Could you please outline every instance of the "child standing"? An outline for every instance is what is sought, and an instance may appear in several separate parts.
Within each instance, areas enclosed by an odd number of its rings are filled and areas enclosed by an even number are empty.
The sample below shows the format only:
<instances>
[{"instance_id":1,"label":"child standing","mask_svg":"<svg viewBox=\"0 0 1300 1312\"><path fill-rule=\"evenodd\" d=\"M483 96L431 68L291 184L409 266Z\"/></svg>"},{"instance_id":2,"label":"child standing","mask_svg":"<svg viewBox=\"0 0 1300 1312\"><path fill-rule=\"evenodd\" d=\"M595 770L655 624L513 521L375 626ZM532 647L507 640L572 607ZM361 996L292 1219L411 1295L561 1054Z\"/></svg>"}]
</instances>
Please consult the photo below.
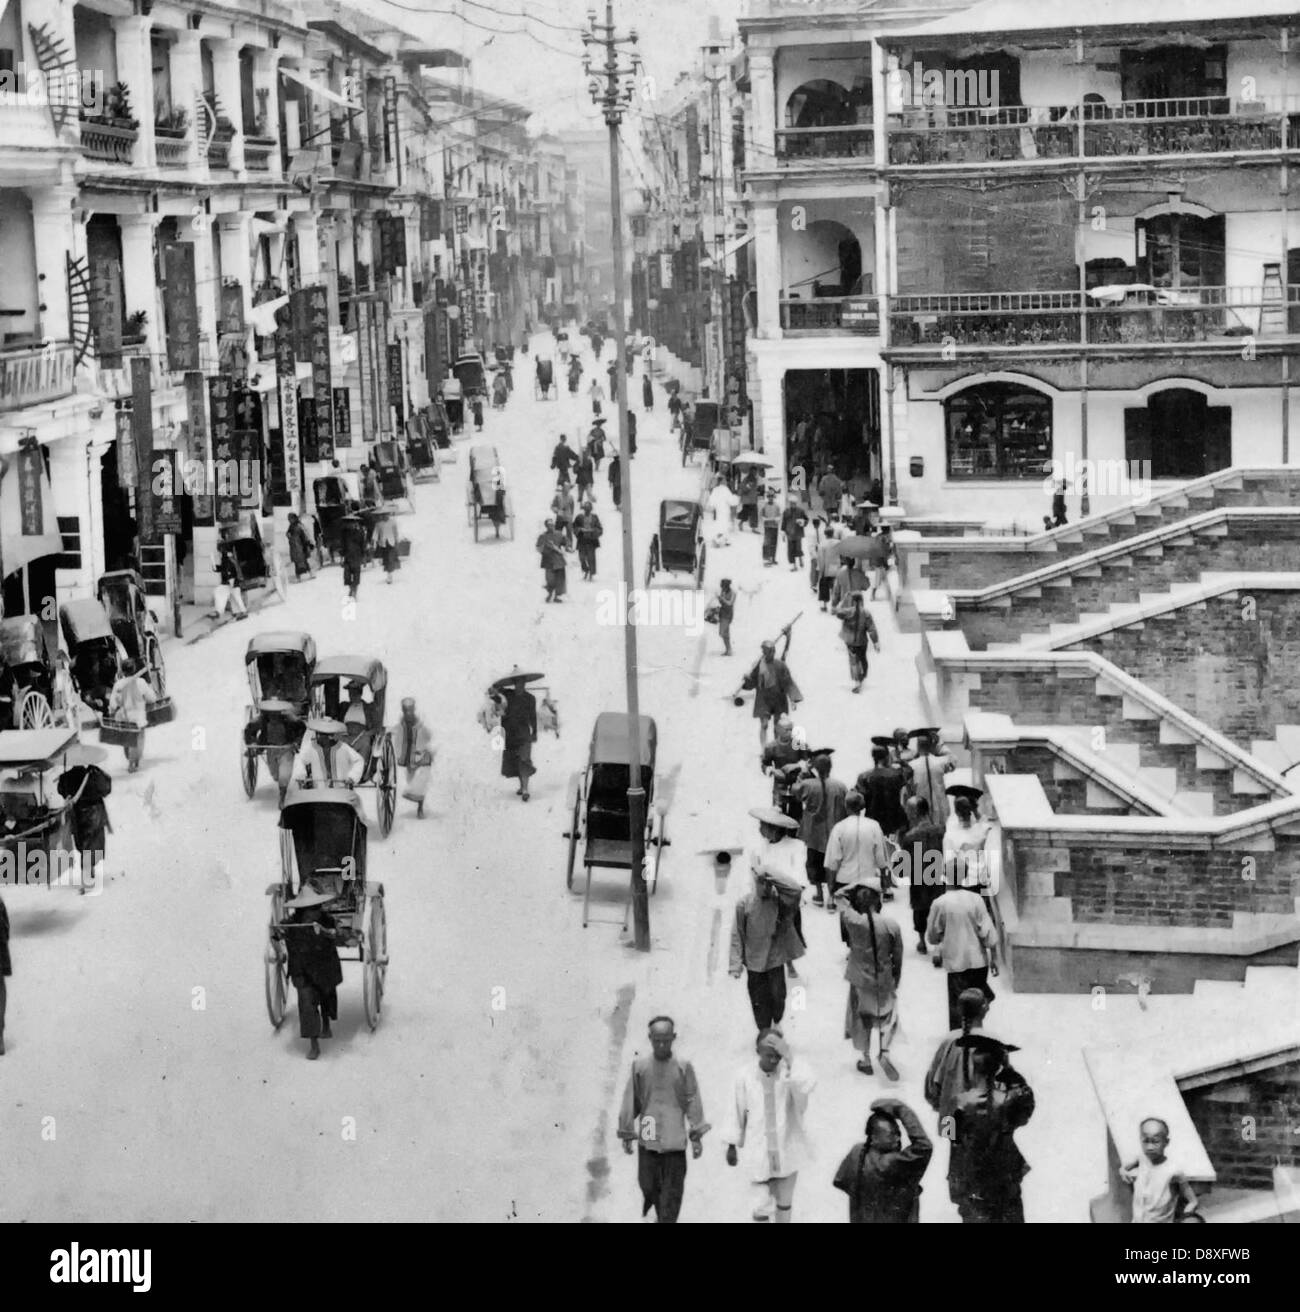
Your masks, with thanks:
<instances>
[{"instance_id":1,"label":"child standing","mask_svg":"<svg viewBox=\"0 0 1300 1312\"><path fill-rule=\"evenodd\" d=\"M1197 1195L1181 1172L1166 1156L1170 1136L1169 1127L1163 1119L1152 1117L1143 1121L1139 1128L1142 1157L1123 1168L1121 1177L1133 1186L1132 1221L1136 1223L1171 1223L1181 1215L1195 1213L1198 1206Z\"/></svg>"}]
</instances>

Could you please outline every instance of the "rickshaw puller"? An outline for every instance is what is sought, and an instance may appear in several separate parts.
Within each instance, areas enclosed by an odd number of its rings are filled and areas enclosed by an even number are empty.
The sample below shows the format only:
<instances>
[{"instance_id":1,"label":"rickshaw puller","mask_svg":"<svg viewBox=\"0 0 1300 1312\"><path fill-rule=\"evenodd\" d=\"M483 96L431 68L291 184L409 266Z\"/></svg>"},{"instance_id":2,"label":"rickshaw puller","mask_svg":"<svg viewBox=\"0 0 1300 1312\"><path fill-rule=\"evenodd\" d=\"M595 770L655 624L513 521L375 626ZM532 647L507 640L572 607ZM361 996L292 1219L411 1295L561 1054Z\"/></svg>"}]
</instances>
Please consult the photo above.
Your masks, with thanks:
<instances>
[{"instance_id":1,"label":"rickshaw puller","mask_svg":"<svg viewBox=\"0 0 1300 1312\"><path fill-rule=\"evenodd\" d=\"M294 763L294 778L302 787L341 785L355 787L361 778L364 767L363 759L341 739L347 727L336 719L320 718L307 721L308 736L305 736Z\"/></svg>"},{"instance_id":2,"label":"rickshaw puller","mask_svg":"<svg viewBox=\"0 0 1300 1312\"><path fill-rule=\"evenodd\" d=\"M291 928L285 934L290 979L297 991L301 1037L309 1039L308 1060L317 1060L320 1054L319 1037L332 1038L331 1021L338 1019L337 989L344 979L335 941L336 921L323 907L333 898L309 884L285 906L292 914Z\"/></svg>"}]
</instances>

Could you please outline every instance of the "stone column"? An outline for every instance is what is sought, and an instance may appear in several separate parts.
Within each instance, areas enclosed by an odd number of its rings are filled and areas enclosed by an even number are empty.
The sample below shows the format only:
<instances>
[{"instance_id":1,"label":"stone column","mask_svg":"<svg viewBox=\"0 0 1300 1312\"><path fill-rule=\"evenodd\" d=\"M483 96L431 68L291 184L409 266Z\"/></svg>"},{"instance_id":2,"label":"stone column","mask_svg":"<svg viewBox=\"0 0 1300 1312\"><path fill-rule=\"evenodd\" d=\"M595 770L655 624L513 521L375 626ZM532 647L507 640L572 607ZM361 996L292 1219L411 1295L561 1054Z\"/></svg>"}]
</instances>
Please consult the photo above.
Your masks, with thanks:
<instances>
[{"instance_id":1,"label":"stone column","mask_svg":"<svg viewBox=\"0 0 1300 1312\"><path fill-rule=\"evenodd\" d=\"M262 48L254 53L254 89L255 95L254 116L261 107L256 97L261 90L268 92L265 99L266 121L265 135L276 143L270 157L270 175L278 178L281 174L280 117L281 94L279 71L280 51Z\"/></svg>"},{"instance_id":2,"label":"stone column","mask_svg":"<svg viewBox=\"0 0 1300 1312\"><path fill-rule=\"evenodd\" d=\"M177 35L171 49L171 77L174 108L183 108L189 116L189 137L187 155L187 167L194 169L200 165L199 141L205 125L205 116L198 110L203 88L202 77L201 37L198 31L186 29Z\"/></svg>"},{"instance_id":3,"label":"stone column","mask_svg":"<svg viewBox=\"0 0 1300 1312\"><path fill-rule=\"evenodd\" d=\"M777 204L770 201L756 202L754 212L757 297L757 336L764 338L776 338L781 336L780 302L781 286L781 258L779 241Z\"/></svg>"},{"instance_id":4,"label":"stone column","mask_svg":"<svg viewBox=\"0 0 1300 1312\"><path fill-rule=\"evenodd\" d=\"M67 281L66 255L75 249L73 206L78 194L74 186L57 185L28 190L31 204L40 314L41 335L47 340L63 342L70 340L70 312Z\"/></svg>"},{"instance_id":5,"label":"stone column","mask_svg":"<svg viewBox=\"0 0 1300 1312\"><path fill-rule=\"evenodd\" d=\"M152 19L145 16L128 16L113 19L118 77L129 88L133 114L139 121L138 138L135 146L133 164L138 169L152 169L155 165L154 115L151 40Z\"/></svg>"},{"instance_id":6,"label":"stone column","mask_svg":"<svg viewBox=\"0 0 1300 1312\"><path fill-rule=\"evenodd\" d=\"M320 242L318 227L319 214L315 211L296 211L291 215L297 242L300 285L304 287L319 283L321 275Z\"/></svg>"},{"instance_id":7,"label":"stone column","mask_svg":"<svg viewBox=\"0 0 1300 1312\"><path fill-rule=\"evenodd\" d=\"M181 237L193 245L195 253L196 298L200 333L200 356L205 363L210 360L215 368L218 349L217 318L219 302L213 246L209 221L203 221L197 230L186 224L182 224Z\"/></svg>"},{"instance_id":8,"label":"stone column","mask_svg":"<svg viewBox=\"0 0 1300 1312\"><path fill-rule=\"evenodd\" d=\"M873 41L871 47L873 101L872 109L874 165L878 169L884 167L887 159L887 117L888 83L887 79L888 61L883 47Z\"/></svg>"},{"instance_id":9,"label":"stone column","mask_svg":"<svg viewBox=\"0 0 1300 1312\"><path fill-rule=\"evenodd\" d=\"M145 330L145 344L150 357L156 359L162 348L161 324L156 279L155 236L157 224L162 216L153 212L119 216L118 223L121 235L123 280L125 289L125 311L127 315L143 310L148 314Z\"/></svg>"},{"instance_id":10,"label":"stone column","mask_svg":"<svg viewBox=\"0 0 1300 1312\"><path fill-rule=\"evenodd\" d=\"M237 281L241 286L245 324L249 325L252 306L252 266L249 233L250 214L246 212L234 212L220 215L217 220L222 272L223 278ZM246 331L245 350L251 363L253 357L252 329L250 325Z\"/></svg>"},{"instance_id":11,"label":"stone column","mask_svg":"<svg viewBox=\"0 0 1300 1312\"><path fill-rule=\"evenodd\" d=\"M235 129L229 148L229 168L233 171L242 171L244 166L242 95L238 48L234 40L211 40L213 55L214 90L221 110Z\"/></svg>"},{"instance_id":12,"label":"stone column","mask_svg":"<svg viewBox=\"0 0 1300 1312\"><path fill-rule=\"evenodd\" d=\"M749 60L753 122L752 145L754 160L751 167L755 169L769 169L775 166L777 111L773 52L765 49L752 49L749 54Z\"/></svg>"}]
</instances>

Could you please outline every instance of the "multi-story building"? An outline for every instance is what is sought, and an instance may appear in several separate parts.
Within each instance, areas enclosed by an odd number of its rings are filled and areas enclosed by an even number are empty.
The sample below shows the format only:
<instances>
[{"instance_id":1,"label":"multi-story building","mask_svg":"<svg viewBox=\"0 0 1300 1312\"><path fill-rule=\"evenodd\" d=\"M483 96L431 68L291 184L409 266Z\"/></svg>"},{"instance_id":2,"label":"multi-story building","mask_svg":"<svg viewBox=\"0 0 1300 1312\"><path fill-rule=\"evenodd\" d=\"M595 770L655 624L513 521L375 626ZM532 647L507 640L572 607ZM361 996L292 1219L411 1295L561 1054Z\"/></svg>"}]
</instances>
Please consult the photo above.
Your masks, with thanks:
<instances>
[{"instance_id":1,"label":"multi-story building","mask_svg":"<svg viewBox=\"0 0 1300 1312\"><path fill-rule=\"evenodd\" d=\"M614 307L614 268L608 132L602 127L588 130L566 130L560 134L566 159L579 189L577 199L583 214L584 247L582 252L583 290L586 302L586 314L597 319L611 317Z\"/></svg>"},{"instance_id":2,"label":"multi-story building","mask_svg":"<svg viewBox=\"0 0 1300 1312\"><path fill-rule=\"evenodd\" d=\"M1031 4L989 3L939 16L951 6L819 7L755 0L743 21L755 127L750 169L758 269L758 331L753 345L760 439L793 471L835 455L842 464L861 462L911 514L1035 523L1047 507L1045 475L1060 475L1083 509L1105 509L1127 496L1130 460L1157 481L1191 478L1227 464L1288 460L1295 412L1290 375L1300 308L1300 228L1289 189L1299 104L1288 77L1289 13L1282 8L1207 3L1192 16L1173 4L1120 13L1108 7L1056 21ZM785 438L801 415L821 416L822 450L787 451ZM1175 28L1188 37L1165 45L1161 34Z\"/></svg>"}]
</instances>

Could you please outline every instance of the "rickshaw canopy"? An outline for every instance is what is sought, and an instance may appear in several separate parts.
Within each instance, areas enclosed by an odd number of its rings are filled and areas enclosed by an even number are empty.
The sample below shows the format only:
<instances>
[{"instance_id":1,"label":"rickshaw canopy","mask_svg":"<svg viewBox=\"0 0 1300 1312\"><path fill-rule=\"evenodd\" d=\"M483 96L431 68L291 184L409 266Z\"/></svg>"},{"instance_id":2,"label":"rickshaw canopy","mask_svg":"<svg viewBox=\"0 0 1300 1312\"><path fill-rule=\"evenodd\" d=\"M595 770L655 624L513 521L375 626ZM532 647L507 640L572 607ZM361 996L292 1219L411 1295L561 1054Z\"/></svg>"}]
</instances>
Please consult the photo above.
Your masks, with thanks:
<instances>
[{"instance_id":1,"label":"rickshaw canopy","mask_svg":"<svg viewBox=\"0 0 1300 1312\"><path fill-rule=\"evenodd\" d=\"M91 598L78 598L64 604L59 611L64 634L70 646L97 639L112 639L114 635L107 613L99 600Z\"/></svg>"},{"instance_id":2,"label":"rickshaw canopy","mask_svg":"<svg viewBox=\"0 0 1300 1312\"><path fill-rule=\"evenodd\" d=\"M476 354L468 354L460 357L453 366L453 372L464 389L478 391L486 391L486 367L483 358Z\"/></svg>"},{"instance_id":3,"label":"rickshaw canopy","mask_svg":"<svg viewBox=\"0 0 1300 1312\"><path fill-rule=\"evenodd\" d=\"M401 468L403 463L399 450L398 442L393 441L381 441L375 443L372 458L380 467Z\"/></svg>"},{"instance_id":4,"label":"rickshaw canopy","mask_svg":"<svg viewBox=\"0 0 1300 1312\"><path fill-rule=\"evenodd\" d=\"M681 500L665 500L661 502L660 515L660 530L688 530L697 529L702 518L701 508L697 502Z\"/></svg>"},{"instance_id":5,"label":"rickshaw canopy","mask_svg":"<svg viewBox=\"0 0 1300 1312\"><path fill-rule=\"evenodd\" d=\"M259 656L265 654L299 653L309 665L316 665L316 646L311 635L303 632L285 631L273 631L253 636L249 641L245 658L246 664L252 662Z\"/></svg>"},{"instance_id":6,"label":"rickshaw canopy","mask_svg":"<svg viewBox=\"0 0 1300 1312\"><path fill-rule=\"evenodd\" d=\"M352 788L334 787L326 789L305 789L291 787L287 793L280 815L280 828L295 830L301 825L310 826L314 824L316 816L333 807L337 813L349 812L363 832L368 828L360 796ZM35 733L48 733L53 731L28 731ZM0 734L0 741L7 735Z\"/></svg>"},{"instance_id":7,"label":"rickshaw canopy","mask_svg":"<svg viewBox=\"0 0 1300 1312\"><path fill-rule=\"evenodd\" d=\"M495 446L481 445L472 446L469 453L469 466L473 477L483 477L490 476L493 469L499 465L499 456Z\"/></svg>"},{"instance_id":8,"label":"rickshaw canopy","mask_svg":"<svg viewBox=\"0 0 1300 1312\"><path fill-rule=\"evenodd\" d=\"M105 573L98 579L97 594L101 596L105 590L121 585L131 585L141 592L145 591L144 582L137 570L128 569Z\"/></svg>"},{"instance_id":9,"label":"rickshaw canopy","mask_svg":"<svg viewBox=\"0 0 1300 1312\"><path fill-rule=\"evenodd\" d=\"M263 542L260 532L249 523L240 522L220 525L218 529L218 544L234 543L247 540Z\"/></svg>"},{"instance_id":10,"label":"rickshaw canopy","mask_svg":"<svg viewBox=\"0 0 1300 1312\"><path fill-rule=\"evenodd\" d=\"M10 730L0 732L0 769L16 770L38 768L45 769L79 741L78 731L71 727L28 730Z\"/></svg>"},{"instance_id":11,"label":"rickshaw canopy","mask_svg":"<svg viewBox=\"0 0 1300 1312\"><path fill-rule=\"evenodd\" d=\"M628 733L629 715L624 712L604 712L598 715L593 730L590 759L592 764L628 765L630 758L628 747ZM657 727L653 718L643 715L639 717L639 742L642 766L654 766L657 746Z\"/></svg>"},{"instance_id":12,"label":"rickshaw canopy","mask_svg":"<svg viewBox=\"0 0 1300 1312\"><path fill-rule=\"evenodd\" d=\"M50 646L43 624L37 615L18 615L0 620L0 662L7 666L13 666L37 663L46 664L50 659Z\"/></svg>"},{"instance_id":13,"label":"rickshaw canopy","mask_svg":"<svg viewBox=\"0 0 1300 1312\"><path fill-rule=\"evenodd\" d=\"M318 662L312 674L311 682L314 687L337 679L362 680L377 694L386 687L386 670L382 662L376 659L353 655L331 656Z\"/></svg>"}]
</instances>

